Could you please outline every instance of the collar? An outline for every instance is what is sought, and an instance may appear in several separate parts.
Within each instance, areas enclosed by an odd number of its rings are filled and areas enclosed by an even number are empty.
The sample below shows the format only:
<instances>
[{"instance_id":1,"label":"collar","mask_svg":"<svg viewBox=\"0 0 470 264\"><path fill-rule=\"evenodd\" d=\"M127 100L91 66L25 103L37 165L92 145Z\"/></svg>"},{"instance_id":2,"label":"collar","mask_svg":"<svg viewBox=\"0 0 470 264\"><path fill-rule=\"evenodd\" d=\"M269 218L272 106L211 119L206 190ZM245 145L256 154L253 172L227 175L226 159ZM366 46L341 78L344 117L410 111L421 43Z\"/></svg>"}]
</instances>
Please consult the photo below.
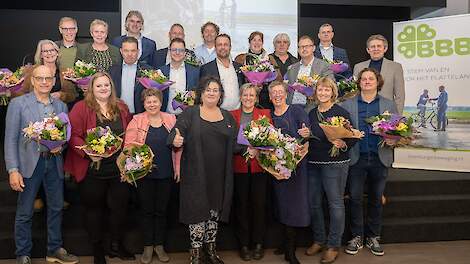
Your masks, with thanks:
<instances>
[{"instance_id":1,"label":"collar","mask_svg":"<svg viewBox=\"0 0 470 264\"><path fill-rule=\"evenodd\" d=\"M378 63L383 62L384 58L383 56L381 59L375 60L371 59L371 62Z\"/></svg>"},{"instance_id":2,"label":"collar","mask_svg":"<svg viewBox=\"0 0 470 264\"><path fill-rule=\"evenodd\" d=\"M136 63L130 64L130 65L125 63L123 59L123 66L129 67L132 66L137 65L138 61L134 62Z\"/></svg>"},{"instance_id":3,"label":"collar","mask_svg":"<svg viewBox=\"0 0 470 264\"><path fill-rule=\"evenodd\" d=\"M333 48L333 44L331 42L330 45L326 46L322 46L321 43L319 45L322 49L327 50L331 48Z\"/></svg>"},{"instance_id":4,"label":"collar","mask_svg":"<svg viewBox=\"0 0 470 264\"><path fill-rule=\"evenodd\" d=\"M377 93L374 99L369 103L365 101L362 99L362 96L359 92L358 98L358 102L362 102L370 104L371 103L375 102L379 100L379 94Z\"/></svg>"},{"instance_id":5,"label":"collar","mask_svg":"<svg viewBox=\"0 0 470 264\"><path fill-rule=\"evenodd\" d=\"M306 67L310 66L311 67L315 58L314 56L311 61L306 65L305 65L301 62L303 62L302 58L300 61L300 65L303 66L308 66Z\"/></svg>"},{"instance_id":6,"label":"collar","mask_svg":"<svg viewBox=\"0 0 470 264\"><path fill-rule=\"evenodd\" d=\"M49 92L49 104L44 104L43 102L39 101L39 100L33 90L32 92L31 92L33 96L37 103L43 104L44 105L48 105L53 103L54 99L50 94Z\"/></svg>"},{"instance_id":7,"label":"collar","mask_svg":"<svg viewBox=\"0 0 470 264\"><path fill-rule=\"evenodd\" d=\"M216 63L217 65L221 65L221 66L225 67L223 63L220 61L219 57L216 57ZM230 62L229 67L234 64L233 63L230 59L229 59Z\"/></svg>"},{"instance_id":8,"label":"collar","mask_svg":"<svg viewBox=\"0 0 470 264\"><path fill-rule=\"evenodd\" d=\"M60 41L60 46L67 48L77 47L76 46L77 42L75 40L74 43L72 45L68 46L65 45L63 40Z\"/></svg>"},{"instance_id":9,"label":"collar","mask_svg":"<svg viewBox=\"0 0 470 264\"><path fill-rule=\"evenodd\" d=\"M137 39L139 41L141 41L143 37L141 33L139 36L140 37L137 37L131 36ZM126 34L127 37L130 37L128 36L130 35Z\"/></svg>"},{"instance_id":10,"label":"collar","mask_svg":"<svg viewBox=\"0 0 470 264\"><path fill-rule=\"evenodd\" d=\"M185 64L184 61L183 61L180 66L176 68L172 66L171 61L170 64L170 69L176 70L180 70L185 68Z\"/></svg>"}]
</instances>

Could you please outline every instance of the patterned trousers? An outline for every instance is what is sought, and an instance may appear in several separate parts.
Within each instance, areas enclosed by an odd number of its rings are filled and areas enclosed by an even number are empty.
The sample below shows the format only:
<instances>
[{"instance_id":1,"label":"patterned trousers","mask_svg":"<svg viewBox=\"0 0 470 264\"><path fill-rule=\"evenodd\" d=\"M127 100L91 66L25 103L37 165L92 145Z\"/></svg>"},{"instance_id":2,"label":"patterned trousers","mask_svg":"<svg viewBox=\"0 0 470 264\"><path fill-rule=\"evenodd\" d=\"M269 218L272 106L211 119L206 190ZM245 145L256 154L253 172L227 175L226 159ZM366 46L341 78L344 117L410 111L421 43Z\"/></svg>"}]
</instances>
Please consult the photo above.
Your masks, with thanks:
<instances>
[{"instance_id":1,"label":"patterned trousers","mask_svg":"<svg viewBox=\"0 0 470 264\"><path fill-rule=\"evenodd\" d=\"M216 239L218 228L218 222L219 216L217 211L211 210L210 213L210 219L196 224L190 224L189 227L191 246L193 248L198 248L202 247L204 243L211 243L216 241Z\"/></svg>"}]
</instances>

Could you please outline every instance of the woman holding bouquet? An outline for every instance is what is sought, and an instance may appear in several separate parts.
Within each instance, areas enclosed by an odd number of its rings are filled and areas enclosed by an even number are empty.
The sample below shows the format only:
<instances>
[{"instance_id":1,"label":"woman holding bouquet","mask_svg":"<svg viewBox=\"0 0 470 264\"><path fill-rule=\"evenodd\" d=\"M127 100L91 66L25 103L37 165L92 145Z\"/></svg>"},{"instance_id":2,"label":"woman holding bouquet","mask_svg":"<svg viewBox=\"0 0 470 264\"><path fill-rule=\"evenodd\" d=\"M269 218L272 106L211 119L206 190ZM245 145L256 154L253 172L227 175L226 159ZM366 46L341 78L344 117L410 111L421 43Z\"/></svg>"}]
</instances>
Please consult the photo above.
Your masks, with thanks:
<instances>
[{"instance_id":1,"label":"woman holding bouquet","mask_svg":"<svg viewBox=\"0 0 470 264\"><path fill-rule=\"evenodd\" d=\"M165 113L160 111L162 99L162 94L160 90L154 89L145 89L142 94L143 104L146 111L138 115L134 115L126 130L125 147L134 144L140 145L147 144L151 149L155 155L154 162L156 166L149 174L137 182L138 186L137 191L139 195L142 214L142 226L144 242L144 249L141 258L141 263L148 264L152 262L152 256L154 250L160 262L168 262L169 258L163 247L165 237L167 212L166 212L170 196L172 175L176 181L179 181L179 164L181 155L181 151L172 151L172 148L167 146L166 142L170 131L174 126L176 122L176 118L174 114Z\"/></svg>"},{"instance_id":2,"label":"woman holding bouquet","mask_svg":"<svg viewBox=\"0 0 470 264\"><path fill-rule=\"evenodd\" d=\"M85 99L76 103L69 115L72 127L72 133L66 158L64 169L72 175L79 184L79 190L81 201L85 208L85 224L93 247L94 263L106 263L103 243L104 237L103 228L108 225L111 238L110 257L118 257L122 259L135 259L133 254L129 253L122 245L121 240L126 217L129 192L129 186L125 183L121 182L119 170L116 164L117 153L108 158L89 157L83 150L76 148L84 145L88 130L98 127L109 127L116 136L124 132L131 118L129 111L126 105L116 97L116 92L111 77L106 73L100 72L93 75ZM90 166L91 161L100 162L100 166ZM108 206L110 215L105 215Z\"/></svg>"},{"instance_id":3,"label":"woman holding bouquet","mask_svg":"<svg viewBox=\"0 0 470 264\"><path fill-rule=\"evenodd\" d=\"M263 245L266 228L266 195L268 183L268 176L265 172L259 165L256 159L252 158L247 163L246 158L239 154L235 154L233 159L234 165L235 201L235 213L237 221L237 235L241 246L240 251L240 256L243 260L247 261L251 259L259 260L263 258L264 254ZM257 100L257 86L247 82L240 87L241 108L231 112L238 126L245 125L250 122L264 116L271 119L270 111L267 109L260 109L255 107ZM249 248L250 244L254 245L252 253ZM248 150L253 156L253 150L249 147Z\"/></svg>"},{"instance_id":4,"label":"woman holding bouquet","mask_svg":"<svg viewBox=\"0 0 470 264\"><path fill-rule=\"evenodd\" d=\"M185 109L179 116L175 126L169 136L167 142L177 148L184 147L181 168L180 199L180 221L189 225L191 245L190 251L192 264L198 264L203 263L203 249L207 257L204 263L215 264L223 264L216 251L216 239L218 228L217 220L227 222L229 219L233 189L233 173L232 166L233 154L238 131L237 125L230 112L219 108L223 100L224 91L220 79L213 77L208 77L201 80L199 90L197 88L196 105Z\"/></svg>"},{"instance_id":5,"label":"woman holding bouquet","mask_svg":"<svg viewBox=\"0 0 470 264\"><path fill-rule=\"evenodd\" d=\"M291 175L287 180L274 181L274 189L278 210L278 216L279 220L285 227L285 259L292 264L300 263L295 255L296 245L296 227L307 227L310 223L310 218L308 210L307 189L307 178L306 161L301 161ZM269 96L274 106L274 111L272 117L273 123L276 128L280 128L283 134L287 134L298 139L305 139L310 137L309 122L308 117L303 108L295 105L289 105L286 103L288 88L286 83L278 81L274 81L269 86Z\"/></svg>"},{"instance_id":6,"label":"woman holding bouquet","mask_svg":"<svg viewBox=\"0 0 470 264\"><path fill-rule=\"evenodd\" d=\"M248 38L249 42L249 49L247 53L243 53L236 56L234 61L243 65L252 65L256 63L260 60L268 60L275 67L277 74L276 80L282 80L282 76L279 71L276 62L273 57L266 52L263 47L264 39L263 33L258 31L253 31ZM259 92L259 100L258 104L261 108L268 109L272 109L272 103L270 102L267 84L266 84L258 88Z\"/></svg>"},{"instance_id":7,"label":"woman holding bouquet","mask_svg":"<svg viewBox=\"0 0 470 264\"><path fill-rule=\"evenodd\" d=\"M312 256L318 253L326 247L320 263L331 263L335 261L338 255L338 250L341 245L341 241L344 229L345 221L344 192L346 183L349 164L349 150L357 140L355 139L337 139L330 141L320 125L326 122L332 118L344 118L345 122L345 127L349 124L350 116L346 110L335 103L338 96L338 90L335 81L328 77L323 77L318 80L314 94L314 99L317 106L309 112L309 116L310 126L312 133L317 139L310 140L308 159L308 184L310 212L313 231L313 245L306 250L307 255ZM326 236L324 218L323 205L322 201L323 197L324 192L328 201L329 215L330 222L328 236ZM333 154L332 150L336 150L337 154Z\"/></svg>"},{"instance_id":8,"label":"woman holding bouquet","mask_svg":"<svg viewBox=\"0 0 470 264\"><path fill-rule=\"evenodd\" d=\"M378 71L372 68L365 68L358 75L358 83L360 94L344 102L342 105L351 115L351 122L354 127L357 127L366 134L359 144L355 145L350 152L349 185L351 216L351 225L352 239L348 243L345 252L354 255L363 247L363 240L365 235L366 245L374 255L382 256L385 253L379 243L382 220L382 198L388 173L388 167L390 167L393 161L393 149L385 145L380 145L380 136L371 133L372 129L370 125L366 123L366 119L379 115L387 111L391 113L397 113L397 109L394 102L378 94L384 83L384 80ZM366 227L364 231L362 202L365 180L368 184L368 201Z\"/></svg>"}]
</instances>

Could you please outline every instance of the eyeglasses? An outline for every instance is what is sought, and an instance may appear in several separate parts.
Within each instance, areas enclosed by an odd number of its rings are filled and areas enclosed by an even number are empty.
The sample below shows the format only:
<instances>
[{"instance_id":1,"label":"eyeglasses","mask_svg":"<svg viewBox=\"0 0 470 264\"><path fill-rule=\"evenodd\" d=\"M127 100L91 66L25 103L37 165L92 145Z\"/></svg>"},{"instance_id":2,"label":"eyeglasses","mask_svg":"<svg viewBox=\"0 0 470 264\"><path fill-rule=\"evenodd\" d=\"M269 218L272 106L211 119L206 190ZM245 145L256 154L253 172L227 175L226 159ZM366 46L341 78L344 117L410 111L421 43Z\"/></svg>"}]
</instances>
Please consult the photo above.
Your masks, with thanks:
<instances>
[{"instance_id":1,"label":"eyeglasses","mask_svg":"<svg viewBox=\"0 0 470 264\"><path fill-rule=\"evenodd\" d=\"M45 82L50 83L56 78L54 77L47 76L47 77L40 76L34 76L33 78L38 82Z\"/></svg>"},{"instance_id":2,"label":"eyeglasses","mask_svg":"<svg viewBox=\"0 0 470 264\"><path fill-rule=\"evenodd\" d=\"M61 30L64 31L70 31L68 32L74 31L78 28L74 27L68 28L62 27L61 26Z\"/></svg>"},{"instance_id":3,"label":"eyeglasses","mask_svg":"<svg viewBox=\"0 0 470 264\"><path fill-rule=\"evenodd\" d=\"M58 51L55 49L50 49L48 50L41 50L42 53L54 53Z\"/></svg>"},{"instance_id":4,"label":"eyeglasses","mask_svg":"<svg viewBox=\"0 0 470 264\"><path fill-rule=\"evenodd\" d=\"M307 45L298 46L299 49L305 49L315 46L311 44Z\"/></svg>"},{"instance_id":5,"label":"eyeglasses","mask_svg":"<svg viewBox=\"0 0 470 264\"><path fill-rule=\"evenodd\" d=\"M169 50L173 53L178 53L176 54L181 53L185 53L186 49L184 48L172 48Z\"/></svg>"}]
</instances>

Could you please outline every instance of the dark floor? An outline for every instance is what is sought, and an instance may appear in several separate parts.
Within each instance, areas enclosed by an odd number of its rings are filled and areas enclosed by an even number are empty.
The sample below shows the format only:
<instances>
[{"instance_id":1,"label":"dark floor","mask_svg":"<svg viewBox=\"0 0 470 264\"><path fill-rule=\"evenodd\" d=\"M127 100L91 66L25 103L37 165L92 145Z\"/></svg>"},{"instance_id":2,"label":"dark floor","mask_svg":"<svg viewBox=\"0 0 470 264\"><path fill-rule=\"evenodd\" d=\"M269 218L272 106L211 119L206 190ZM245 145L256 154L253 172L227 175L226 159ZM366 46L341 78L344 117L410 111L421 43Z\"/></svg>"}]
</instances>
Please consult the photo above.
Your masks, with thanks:
<instances>
[{"instance_id":1,"label":"dark floor","mask_svg":"<svg viewBox=\"0 0 470 264\"><path fill-rule=\"evenodd\" d=\"M466 264L470 263L470 240L464 240L460 241L415 243L389 244L384 245L385 255L381 257L373 256L365 247L357 256L351 256L344 253L341 253L338 259L335 263L340 264L369 264L367 263L379 264L446 264L450 263L455 264ZM241 261L235 251L223 251L219 253L226 264L246 264L250 262ZM268 250L263 260L259 261L252 261L252 263L267 264L287 263L278 256L273 255L272 250ZM299 260L303 263L319 263L320 256L309 257L303 254L305 248L298 248L297 253ZM170 263L178 264L189 263L187 253L172 253ZM138 260L134 261L122 261L114 259L108 263L140 263ZM80 263L92 263L92 257L80 257ZM43 259L34 259L33 264L44 264L47 262ZM15 260L0 260L0 264L14 264ZM154 264L160 263L154 259Z\"/></svg>"}]
</instances>

